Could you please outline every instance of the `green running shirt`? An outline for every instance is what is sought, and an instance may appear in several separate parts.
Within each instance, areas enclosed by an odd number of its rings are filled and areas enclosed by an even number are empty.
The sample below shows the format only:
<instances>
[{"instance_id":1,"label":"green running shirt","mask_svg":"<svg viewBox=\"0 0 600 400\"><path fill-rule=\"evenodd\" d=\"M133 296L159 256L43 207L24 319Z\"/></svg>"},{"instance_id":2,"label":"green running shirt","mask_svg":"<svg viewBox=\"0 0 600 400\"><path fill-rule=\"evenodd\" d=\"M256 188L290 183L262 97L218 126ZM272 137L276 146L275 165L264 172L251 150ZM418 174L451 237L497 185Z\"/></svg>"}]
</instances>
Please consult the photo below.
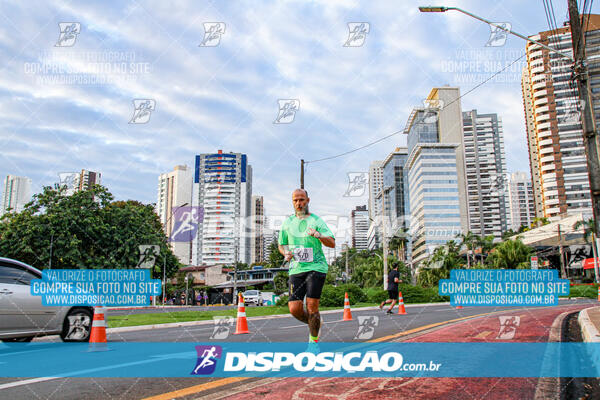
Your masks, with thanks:
<instances>
[{"instance_id":1,"label":"green running shirt","mask_svg":"<svg viewBox=\"0 0 600 400\"><path fill-rule=\"evenodd\" d=\"M294 215L287 218L284 222L280 231L279 238L279 245L288 246L293 255L293 259L290 263L289 275L292 275L312 271L327 273L328 269L328 265L322 250L322 244L319 239L307 234L308 229L312 228L319 232L322 236L335 237L324 221L316 215L311 213L307 218L300 219Z\"/></svg>"}]
</instances>

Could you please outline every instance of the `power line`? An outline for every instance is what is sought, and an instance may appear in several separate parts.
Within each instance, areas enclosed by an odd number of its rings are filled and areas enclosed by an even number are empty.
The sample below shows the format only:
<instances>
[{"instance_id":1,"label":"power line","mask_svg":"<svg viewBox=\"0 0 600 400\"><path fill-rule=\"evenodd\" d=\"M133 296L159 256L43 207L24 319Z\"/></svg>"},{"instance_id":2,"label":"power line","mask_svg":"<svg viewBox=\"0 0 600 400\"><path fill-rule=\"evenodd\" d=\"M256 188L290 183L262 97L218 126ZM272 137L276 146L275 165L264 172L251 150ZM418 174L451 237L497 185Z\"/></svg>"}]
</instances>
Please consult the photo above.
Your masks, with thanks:
<instances>
[{"instance_id":1,"label":"power line","mask_svg":"<svg viewBox=\"0 0 600 400\"><path fill-rule=\"evenodd\" d=\"M403 132L403 130L400 130L385 136L381 138L360 147L345 152L340 154L336 155L315 160L305 161L304 164L313 163L324 161L341 157L355 152L371 146L387 139L393 136ZM526 52L519 57L503 68L492 75L469 90L451 102L443 107L446 107L458 101L468 94L472 92L486 83L513 65L524 57L526 56Z\"/></svg>"}]
</instances>

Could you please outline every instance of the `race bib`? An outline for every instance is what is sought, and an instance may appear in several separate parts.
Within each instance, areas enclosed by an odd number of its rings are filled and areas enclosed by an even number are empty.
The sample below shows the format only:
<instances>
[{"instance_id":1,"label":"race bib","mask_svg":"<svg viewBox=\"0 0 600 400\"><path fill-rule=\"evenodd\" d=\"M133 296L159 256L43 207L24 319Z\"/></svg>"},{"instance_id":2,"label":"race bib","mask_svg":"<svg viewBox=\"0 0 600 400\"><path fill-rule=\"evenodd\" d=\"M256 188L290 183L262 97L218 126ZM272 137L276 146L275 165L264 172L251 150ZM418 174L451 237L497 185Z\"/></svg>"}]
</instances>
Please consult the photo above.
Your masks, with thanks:
<instances>
[{"instance_id":1,"label":"race bib","mask_svg":"<svg viewBox=\"0 0 600 400\"><path fill-rule=\"evenodd\" d=\"M313 262L313 248L307 248L300 247L293 249L293 256L295 261L300 262Z\"/></svg>"}]
</instances>

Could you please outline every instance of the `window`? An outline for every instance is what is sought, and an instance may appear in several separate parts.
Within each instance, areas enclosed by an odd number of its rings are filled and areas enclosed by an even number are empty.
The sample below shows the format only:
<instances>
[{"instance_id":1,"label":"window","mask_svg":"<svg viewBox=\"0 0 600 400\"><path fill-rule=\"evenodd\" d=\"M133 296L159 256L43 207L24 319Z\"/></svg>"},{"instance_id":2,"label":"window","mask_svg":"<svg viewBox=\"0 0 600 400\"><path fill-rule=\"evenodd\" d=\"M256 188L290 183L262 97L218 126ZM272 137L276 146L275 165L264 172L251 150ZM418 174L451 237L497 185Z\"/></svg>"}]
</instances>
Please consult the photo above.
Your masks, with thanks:
<instances>
[{"instance_id":1,"label":"window","mask_svg":"<svg viewBox=\"0 0 600 400\"><path fill-rule=\"evenodd\" d=\"M14 265L7 263L0 263L0 283L13 284L29 285L32 279L39 279L40 277L28 271L24 268Z\"/></svg>"}]
</instances>

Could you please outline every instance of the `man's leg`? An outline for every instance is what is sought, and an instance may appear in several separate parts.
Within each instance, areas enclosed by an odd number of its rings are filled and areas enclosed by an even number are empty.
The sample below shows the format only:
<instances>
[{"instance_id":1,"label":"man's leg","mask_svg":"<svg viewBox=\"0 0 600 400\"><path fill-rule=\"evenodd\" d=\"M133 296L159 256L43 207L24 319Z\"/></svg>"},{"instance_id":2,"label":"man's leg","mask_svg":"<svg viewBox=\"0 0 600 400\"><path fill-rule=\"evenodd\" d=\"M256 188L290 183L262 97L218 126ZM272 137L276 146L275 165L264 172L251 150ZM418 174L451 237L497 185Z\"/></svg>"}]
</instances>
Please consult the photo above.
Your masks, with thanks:
<instances>
[{"instance_id":1,"label":"man's leg","mask_svg":"<svg viewBox=\"0 0 600 400\"><path fill-rule=\"evenodd\" d=\"M391 300L391 305L389 309L389 311L392 311L396 303L396 302L395 298L394 300Z\"/></svg>"},{"instance_id":2,"label":"man's leg","mask_svg":"<svg viewBox=\"0 0 600 400\"><path fill-rule=\"evenodd\" d=\"M308 321L310 336L318 338L321 324L319 309L319 298L311 298L307 297L306 299L308 312Z\"/></svg>"},{"instance_id":3,"label":"man's leg","mask_svg":"<svg viewBox=\"0 0 600 400\"><path fill-rule=\"evenodd\" d=\"M288 307L290 311L291 314L298 320L305 323L309 323L308 314L305 310L303 305L303 301L299 300L295 300L293 301L288 301Z\"/></svg>"}]
</instances>

